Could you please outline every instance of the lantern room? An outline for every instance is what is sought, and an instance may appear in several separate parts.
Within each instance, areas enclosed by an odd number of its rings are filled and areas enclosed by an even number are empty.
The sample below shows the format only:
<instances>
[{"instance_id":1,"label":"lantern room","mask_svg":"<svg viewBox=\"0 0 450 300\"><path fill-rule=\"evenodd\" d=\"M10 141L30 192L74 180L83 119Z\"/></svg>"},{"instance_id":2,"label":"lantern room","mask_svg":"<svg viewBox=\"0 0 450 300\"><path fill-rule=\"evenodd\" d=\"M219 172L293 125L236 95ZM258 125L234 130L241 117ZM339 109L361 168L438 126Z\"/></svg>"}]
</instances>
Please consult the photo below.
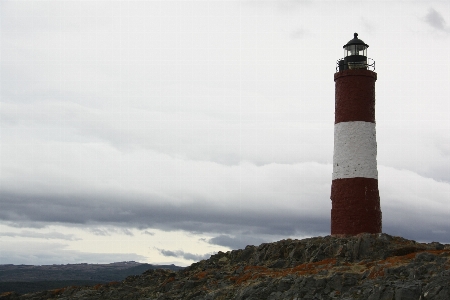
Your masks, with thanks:
<instances>
[{"instance_id":1,"label":"lantern room","mask_svg":"<svg viewBox=\"0 0 450 300\"><path fill-rule=\"evenodd\" d=\"M344 50L344 58L338 61L338 66L339 71L350 69L370 69L374 70L374 62L368 63L367 52L367 48L370 46L366 44L362 40L358 38L358 33L354 33L354 38L347 43L347 44L343 46Z\"/></svg>"}]
</instances>

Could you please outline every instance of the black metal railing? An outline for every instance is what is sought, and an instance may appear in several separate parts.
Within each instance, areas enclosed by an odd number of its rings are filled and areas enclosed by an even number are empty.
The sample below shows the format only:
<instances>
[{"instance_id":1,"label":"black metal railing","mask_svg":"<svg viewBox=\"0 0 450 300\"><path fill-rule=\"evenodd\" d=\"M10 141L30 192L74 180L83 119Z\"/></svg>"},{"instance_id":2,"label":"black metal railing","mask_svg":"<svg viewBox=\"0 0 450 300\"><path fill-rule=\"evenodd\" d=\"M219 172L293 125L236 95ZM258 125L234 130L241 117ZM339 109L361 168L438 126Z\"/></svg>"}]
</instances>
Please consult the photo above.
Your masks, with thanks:
<instances>
[{"instance_id":1,"label":"black metal railing","mask_svg":"<svg viewBox=\"0 0 450 300\"><path fill-rule=\"evenodd\" d=\"M373 71L375 71L375 62L372 58L367 58L367 61L351 62L345 62L344 58L337 60L336 67L336 72L337 72L350 69L363 69Z\"/></svg>"}]
</instances>

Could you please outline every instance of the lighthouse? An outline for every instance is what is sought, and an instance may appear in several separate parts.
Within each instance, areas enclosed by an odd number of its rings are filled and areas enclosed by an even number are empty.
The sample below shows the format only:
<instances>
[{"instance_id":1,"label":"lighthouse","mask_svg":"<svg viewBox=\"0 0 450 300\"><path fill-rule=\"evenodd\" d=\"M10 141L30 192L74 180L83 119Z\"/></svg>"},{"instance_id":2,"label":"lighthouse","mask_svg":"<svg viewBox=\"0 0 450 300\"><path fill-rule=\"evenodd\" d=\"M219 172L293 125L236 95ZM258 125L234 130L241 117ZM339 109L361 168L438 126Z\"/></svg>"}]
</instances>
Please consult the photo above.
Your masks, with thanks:
<instances>
[{"instance_id":1,"label":"lighthouse","mask_svg":"<svg viewBox=\"0 0 450 300\"><path fill-rule=\"evenodd\" d=\"M375 113L375 82L378 76L375 72L375 62L367 57L367 51L368 45L358 38L358 34L354 32L354 37L344 47L344 58L338 60L334 76L335 86L335 111L333 167L331 193L332 208L331 213L331 235L353 235L361 233L381 233L382 224L378 183L376 130Z\"/></svg>"}]
</instances>

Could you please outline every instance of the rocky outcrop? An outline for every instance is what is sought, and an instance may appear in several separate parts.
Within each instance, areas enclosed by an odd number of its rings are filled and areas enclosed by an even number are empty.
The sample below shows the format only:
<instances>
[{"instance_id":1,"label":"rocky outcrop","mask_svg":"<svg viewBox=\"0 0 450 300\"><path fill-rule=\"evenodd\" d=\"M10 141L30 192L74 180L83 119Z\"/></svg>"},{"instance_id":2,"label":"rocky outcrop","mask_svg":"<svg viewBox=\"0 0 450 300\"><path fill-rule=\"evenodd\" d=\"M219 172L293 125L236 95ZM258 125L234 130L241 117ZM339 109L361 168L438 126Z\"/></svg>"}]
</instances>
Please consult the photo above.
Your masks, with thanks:
<instances>
[{"instance_id":1,"label":"rocky outcrop","mask_svg":"<svg viewBox=\"0 0 450 300\"><path fill-rule=\"evenodd\" d=\"M145 299L149 300L178 299L245 299L249 300L264 299L330 299L407 300L411 299L434 300L450 300L450 246L437 243L426 244L384 234L361 234L356 236L330 236L296 240L289 239L257 246L248 246L244 249L218 253L210 258L193 264L183 270L175 272L168 270L148 270L141 275L128 277L123 281L89 287L73 287L19 296L13 293L2 295L0 299L78 299Z\"/></svg>"}]
</instances>

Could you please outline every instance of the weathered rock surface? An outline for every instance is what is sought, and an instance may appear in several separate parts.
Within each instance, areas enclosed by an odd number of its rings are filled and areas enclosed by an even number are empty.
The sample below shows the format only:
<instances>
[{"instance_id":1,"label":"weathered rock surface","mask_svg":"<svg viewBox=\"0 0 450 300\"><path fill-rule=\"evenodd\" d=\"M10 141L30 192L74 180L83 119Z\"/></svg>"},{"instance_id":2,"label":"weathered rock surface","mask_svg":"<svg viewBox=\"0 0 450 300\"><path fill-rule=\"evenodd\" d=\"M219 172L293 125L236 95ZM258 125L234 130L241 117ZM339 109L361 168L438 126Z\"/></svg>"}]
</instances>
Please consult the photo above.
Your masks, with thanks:
<instances>
[{"instance_id":1,"label":"weathered rock surface","mask_svg":"<svg viewBox=\"0 0 450 300\"><path fill-rule=\"evenodd\" d=\"M0 295L0 299L40 300L45 299L141 299L152 300L175 299L245 299L249 300L264 299L312 299L325 300L329 299L408 300L450 300L450 246L434 242L426 244L384 234L361 234L356 236L344 237L327 236L298 240L283 240L258 246L248 246L244 249L218 253L210 258L193 264L183 270L175 272L167 270L148 270L141 275L128 277L123 281L89 287L69 287L62 289L22 295L12 293Z\"/></svg>"}]
</instances>

